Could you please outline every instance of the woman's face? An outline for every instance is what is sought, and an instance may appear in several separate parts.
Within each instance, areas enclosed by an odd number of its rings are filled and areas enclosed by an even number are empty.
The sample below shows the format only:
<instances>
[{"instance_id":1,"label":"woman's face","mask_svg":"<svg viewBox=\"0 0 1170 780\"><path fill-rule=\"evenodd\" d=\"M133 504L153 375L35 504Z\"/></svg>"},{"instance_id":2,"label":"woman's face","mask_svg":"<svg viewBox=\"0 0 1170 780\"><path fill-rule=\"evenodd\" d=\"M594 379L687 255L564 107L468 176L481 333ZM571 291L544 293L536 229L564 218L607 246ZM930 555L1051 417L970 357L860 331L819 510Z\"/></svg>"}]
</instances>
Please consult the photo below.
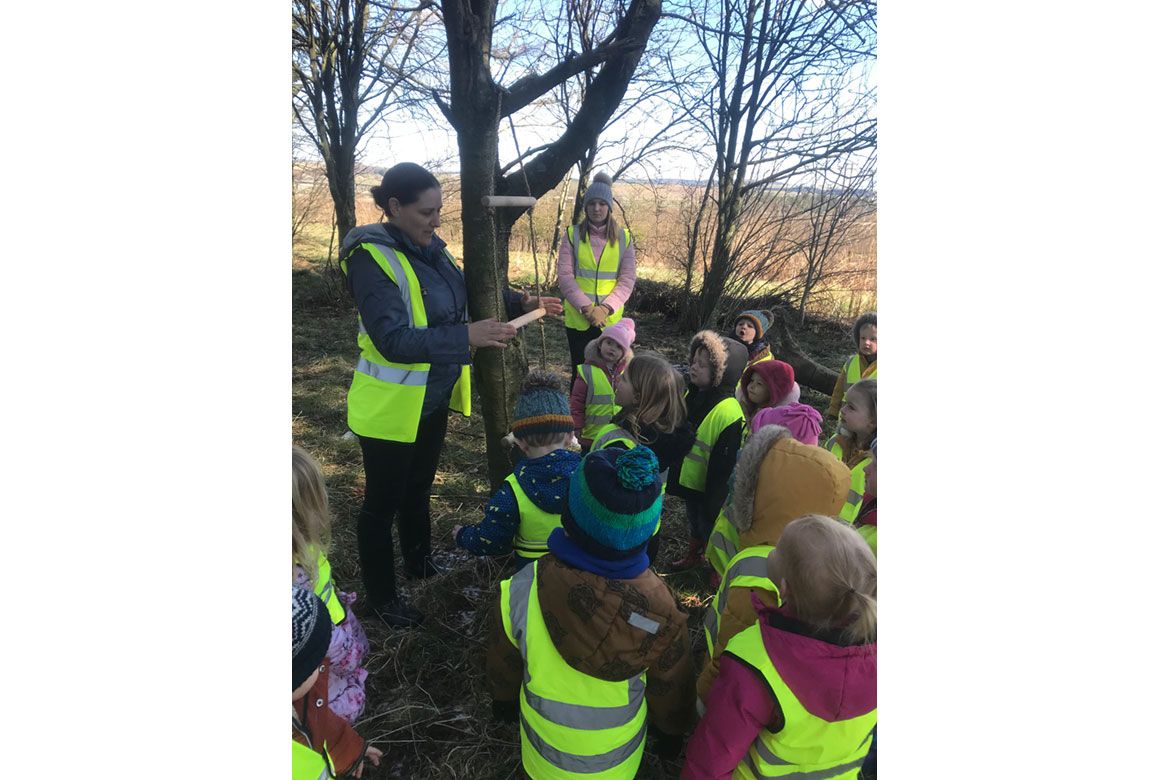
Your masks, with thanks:
<instances>
[{"instance_id":1,"label":"woman's face","mask_svg":"<svg viewBox=\"0 0 1170 780\"><path fill-rule=\"evenodd\" d=\"M609 205L605 200L599 199L592 199L586 203L586 212L587 216L592 223L599 225L604 223L608 219L609 213Z\"/></svg>"},{"instance_id":2,"label":"woman's face","mask_svg":"<svg viewBox=\"0 0 1170 780\"><path fill-rule=\"evenodd\" d=\"M438 186L423 191L413 203L403 205L395 198L390 198L388 204L390 222L396 226L413 242L420 247L428 247L435 232L441 225L442 194Z\"/></svg>"}]
</instances>

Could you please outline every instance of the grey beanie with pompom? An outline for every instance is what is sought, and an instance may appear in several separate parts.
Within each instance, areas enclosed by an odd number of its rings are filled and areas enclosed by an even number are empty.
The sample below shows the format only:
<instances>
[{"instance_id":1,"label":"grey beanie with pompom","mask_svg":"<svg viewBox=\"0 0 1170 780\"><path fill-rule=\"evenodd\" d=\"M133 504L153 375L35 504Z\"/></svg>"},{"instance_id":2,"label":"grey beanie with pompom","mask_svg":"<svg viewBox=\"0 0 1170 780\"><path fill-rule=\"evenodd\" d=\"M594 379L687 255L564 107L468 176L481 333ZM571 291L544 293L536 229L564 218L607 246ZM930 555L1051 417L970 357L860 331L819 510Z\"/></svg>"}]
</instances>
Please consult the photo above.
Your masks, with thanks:
<instances>
[{"instance_id":1,"label":"grey beanie with pompom","mask_svg":"<svg viewBox=\"0 0 1170 780\"><path fill-rule=\"evenodd\" d=\"M594 177L592 182L587 189L584 196L583 202L586 206L591 200L598 199L605 201L612 212L614 206L612 188L612 180L609 175L599 171Z\"/></svg>"}]
</instances>

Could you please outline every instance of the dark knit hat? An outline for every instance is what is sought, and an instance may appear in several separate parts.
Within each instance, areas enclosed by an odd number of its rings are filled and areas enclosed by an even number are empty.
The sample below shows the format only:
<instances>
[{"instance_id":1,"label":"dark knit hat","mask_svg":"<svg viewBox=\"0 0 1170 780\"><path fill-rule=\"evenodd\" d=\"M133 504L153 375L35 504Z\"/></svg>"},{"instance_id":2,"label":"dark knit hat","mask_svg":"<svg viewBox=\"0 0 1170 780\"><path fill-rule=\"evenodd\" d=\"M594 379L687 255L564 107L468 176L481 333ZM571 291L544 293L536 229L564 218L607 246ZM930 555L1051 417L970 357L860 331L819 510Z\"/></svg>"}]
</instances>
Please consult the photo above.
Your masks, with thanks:
<instances>
[{"instance_id":1,"label":"dark knit hat","mask_svg":"<svg viewBox=\"0 0 1170 780\"><path fill-rule=\"evenodd\" d=\"M314 670L326 656L331 640L333 625L326 606L316 595L303 588L292 586L292 690L294 691L308 680Z\"/></svg>"},{"instance_id":2,"label":"dark knit hat","mask_svg":"<svg viewBox=\"0 0 1170 780\"><path fill-rule=\"evenodd\" d=\"M739 314L736 319L736 324L740 320L746 319L752 324L756 331L756 340L761 340L773 321L773 315L769 312L761 310L747 310Z\"/></svg>"},{"instance_id":3,"label":"dark knit hat","mask_svg":"<svg viewBox=\"0 0 1170 780\"><path fill-rule=\"evenodd\" d=\"M571 433L574 429L573 421L560 378L550 370L532 370L523 380L519 397L515 407L511 429L515 437L522 438L549 433Z\"/></svg>"},{"instance_id":4,"label":"dark knit hat","mask_svg":"<svg viewBox=\"0 0 1170 780\"><path fill-rule=\"evenodd\" d=\"M586 191L582 202L587 205L590 200L599 199L606 202L612 213L613 207L612 180L606 173L597 173Z\"/></svg>"},{"instance_id":5,"label":"dark knit hat","mask_svg":"<svg viewBox=\"0 0 1170 780\"><path fill-rule=\"evenodd\" d=\"M618 560L637 553L652 536L662 511L662 487L657 456L648 448L640 444L633 449L607 448L591 452L583 459L571 478L565 510L562 515L562 524L573 541L587 552L607 560Z\"/></svg>"}]
</instances>

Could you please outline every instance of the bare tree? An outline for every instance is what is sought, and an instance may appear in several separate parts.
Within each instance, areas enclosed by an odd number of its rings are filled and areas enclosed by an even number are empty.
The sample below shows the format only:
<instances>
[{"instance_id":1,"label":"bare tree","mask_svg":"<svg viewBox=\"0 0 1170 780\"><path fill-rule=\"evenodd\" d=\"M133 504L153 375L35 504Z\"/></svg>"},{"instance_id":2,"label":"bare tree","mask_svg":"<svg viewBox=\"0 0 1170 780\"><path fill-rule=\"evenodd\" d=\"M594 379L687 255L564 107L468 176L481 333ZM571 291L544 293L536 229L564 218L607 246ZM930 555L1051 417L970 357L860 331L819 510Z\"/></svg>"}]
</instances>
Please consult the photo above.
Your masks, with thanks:
<instances>
[{"instance_id":1,"label":"bare tree","mask_svg":"<svg viewBox=\"0 0 1170 780\"><path fill-rule=\"evenodd\" d=\"M508 277L507 245L512 225L525 211L520 208L487 209L480 200L487 195L543 195L561 182L568 169L586 153L618 106L661 12L661 0L630 0L621 12L615 11L615 24L606 36L544 70L537 70L539 52L531 56L532 71L504 85L505 74L513 62L521 62L529 52L523 51L493 59L495 37L504 20L497 19L497 0L445 0L442 5L449 60L449 91L435 90L436 102L458 135L464 256L472 320L503 315L502 288ZM500 124L570 78L588 70L596 70L583 95L580 108L559 135L506 176L499 163ZM506 434L510 411L509 387L514 387L524 366L515 347L504 350L482 349L475 355L475 370L482 402L491 481L501 481L511 469L501 438Z\"/></svg>"},{"instance_id":2,"label":"bare tree","mask_svg":"<svg viewBox=\"0 0 1170 780\"><path fill-rule=\"evenodd\" d=\"M430 14L431 0L424 0L414 8L400 8L367 0L294 0L292 18L293 114L298 125L313 142L324 163L334 207L339 240L355 225L355 168L360 142L392 102L402 97L401 92L412 71L427 64L414 57L419 30Z\"/></svg>"},{"instance_id":3,"label":"bare tree","mask_svg":"<svg viewBox=\"0 0 1170 780\"><path fill-rule=\"evenodd\" d=\"M696 0L682 18L694 28L709 66L710 80L702 87L702 109L692 116L707 132L713 150L710 261L704 256L704 277L699 291L688 307L687 324L694 328L710 322L725 295L728 282L744 276L746 257L761 244L757 235L740 236L752 210L776 211L778 195L802 180L814 167L872 148L876 142L876 123L871 114L873 94L864 84L864 70L874 55L875 4L866 0L847 3L799 0ZM679 83L679 96L687 96L696 85Z\"/></svg>"}]
</instances>

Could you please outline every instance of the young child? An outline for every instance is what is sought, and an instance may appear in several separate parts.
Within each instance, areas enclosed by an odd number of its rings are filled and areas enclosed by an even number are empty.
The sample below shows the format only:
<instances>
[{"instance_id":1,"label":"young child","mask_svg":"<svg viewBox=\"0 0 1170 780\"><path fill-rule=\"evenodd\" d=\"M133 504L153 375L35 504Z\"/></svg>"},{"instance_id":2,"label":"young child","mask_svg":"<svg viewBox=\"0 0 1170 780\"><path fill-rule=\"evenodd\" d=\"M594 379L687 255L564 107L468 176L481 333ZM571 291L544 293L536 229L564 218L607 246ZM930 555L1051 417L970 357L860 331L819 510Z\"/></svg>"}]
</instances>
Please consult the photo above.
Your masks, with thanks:
<instances>
[{"instance_id":1,"label":"young child","mask_svg":"<svg viewBox=\"0 0 1170 780\"><path fill-rule=\"evenodd\" d=\"M855 322L852 329L853 341L857 349L857 354L850 357L842 367L832 394L827 414L830 418L839 415L845 393L855 384L862 379L877 379L877 312L869 312L861 315Z\"/></svg>"},{"instance_id":2,"label":"young child","mask_svg":"<svg viewBox=\"0 0 1170 780\"><path fill-rule=\"evenodd\" d=\"M770 606L777 606L776 590L765 575L765 560L786 526L798 517L808 514L837 515L850 488L850 472L841 462L825 450L797 442L784 427L767 426L753 435L741 451L736 467L733 487L725 506L726 525L719 523L711 536L714 543L717 533L729 541L733 552L725 564L721 582L704 618L708 660L698 682L698 695L704 699L718 672L721 656L730 639L753 624L757 618L751 602L753 597ZM725 553L722 549L712 552L710 545L708 555L713 567Z\"/></svg>"},{"instance_id":3,"label":"young child","mask_svg":"<svg viewBox=\"0 0 1170 780\"><path fill-rule=\"evenodd\" d=\"M870 449L877 436L876 418L877 414L877 381L867 378L858 382L846 392L844 404L841 411L841 420L837 433L825 443L825 448L845 463L852 471L852 487L840 517L850 523L857 518L865 488L865 469L869 464L871 457Z\"/></svg>"},{"instance_id":4,"label":"young child","mask_svg":"<svg viewBox=\"0 0 1170 780\"><path fill-rule=\"evenodd\" d=\"M747 347L749 353L748 366L764 361L773 359L769 344L765 339L765 334L775 319L775 315L771 311L749 310L739 314L733 325L733 336Z\"/></svg>"},{"instance_id":5,"label":"young child","mask_svg":"<svg viewBox=\"0 0 1170 780\"><path fill-rule=\"evenodd\" d=\"M375 766L380 764L382 751L367 744L344 719L332 711L326 702L329 661L327 655L333 626L326 605L311 592L294 586L292 590L292 772L293 780L312 780L346 774L361 778L366 760Z\"/></svg>"},{"instance_id":6,"label":"young child","mask_svg":"<svg viewBox=\"0 0 1170 780\"><path fill-rule=\"evenodd\" d=\"M354 724L364 710L366 670L361 663L369 650L368 639L353 610L356 594L339 591L335 587L327 554L330 541L331 519L327 490L320 467L307 452L294 444L292 451L292 541L293 583L316 594L326 604L333 626L329 647L328 703L331 710L350 724Z\"/></svg>"},{"instance_id":7,"label":"young child","mask_svg":"<svg viewBox=\"0 0 1170 780\"><path fill-rule=\"evenodd\" d=\"M642 758L647 728L657 736L653 747L660 756L678 755L683 736L694 720L694 676L686 619L667 584L650 569L645 548L661 513L662 497L658 461L649 449L640 445L629 451L609 447L588 453L572 477L562 526L549 537L549 553L501 583L499 608L491 610L486 675L496 718L519 721L523 771L531 778L574 777L634 778Z\"/></svg>"},{"instance_id":8,"label":"young child","mask_svg":"<svg viewBox=\"0 0 1170 780\"><path fill-rule=\"evenodd\" d=\"M798 402L759 410L752 419L750 427L752 435L767 425L779 425L788 429L796 440L811 446L818 446L822 430L823 417L814 407Z\"/></svg>"},{"instance_id":9,"label":"young child","mask_svg":"<svg viewBox=\"0 0 1170 780\"><path fill-rule=\"evenodd\" d=\"M665 488L667 469L680 465L696 439L694 429L687 420L683 386L680 375L661 355L645 352L634 357L615 385L615 399L621 409L611 422L601 428L592 446L594 450L610 447L629 450L640 444L649 447L658 459L661 479ZM659 542L657 526L647 548L652 566L656 558Z\"/></svg>"},{"instance_id":10,"label":"young child","mask_svg":"<svg viewBox=\"0 0 1170 780\"><path fill-rule=\"evenodd\" d=\"M600 428L608 423L619 408L614 395L614 386L633 356L631 346L635 338L635 324L631 318L623 318L602 330L600 337L589 342L585 347L583 363L577 368L570 395L570 406L576 435L583 451L588 451Z\"/></svg>"},{"instance_id":11,"label":"young child","mask_svg":"<svg viewBox=\"0 0 1170 780\"><path fill-rule=\"evenodd\" d=\"M748 365L740 379L736 394L743 406L745 418L749 424L757 413L767 408L783 406L800 401L800 387L795 381L793 368L787 362L771 359L767 359Z\"/></svg>"},{"instance_id":12,"label":"young child","mask_svg":"<svg viewBox=\"0 0 1170 780\"><path fill-rule=\"evenodd\" d=\"M756 603L757 622L729 641L718 676L706 700L706 711L688 745L682 780L789 776L837 778L855 777L872 743L877 720L876 629L876 561L863 540L845 523L820 515L808 515L788 524L767 560L767 576L783 601L779 609Z\"/></svg>"},{"instance_id":13,"label":"young child","mask_svg":"<svg viewBox=\"0 0 1170 780\"><path fill-rule=\"evenodd\" d=\"M512 435L524 456L491 499L481 522L476 525L454 527L453 534L456 545L476 555L503 555L515 551L514 565L519 566L548 552L548 535L561 525L561 514L570 478L580 461L580 454L570 451L573 423L560 379L550 371L534 370L523 381L513 416Z\"/></svg>"},{"instance_id":14,"label":"young child","mask_svg":"<svg viewBox=\"0 0 1170 780\"><path fill-rule=\"evenodd\" d=\"M869 545L876 558L877 550L877 479L876 471L877 445L876 438L871 442L869 450L871 457L868 465L864 468L865 480L865 490L857 517L854 521L854 526Z\"/></svg>"},{"instance_id":15,"label":"young child","mask_svg":"<svg viewBox=\"0 0 1170 780\"><path fill-rule=\"evenodd\" d=\"M747 349L737 340L718 336L714 331L704 330L694 336L690 344L689 388L686 395L687 419L696 430L695 443L680 465L669 470L667 493L684 498L691 538L686 553L668 566L671 572L695 567L703 561L703 551L727 492L728 482L742 438L745 422L743 409L733 394L747 364Z\"/></svg>"}]
</instances>

